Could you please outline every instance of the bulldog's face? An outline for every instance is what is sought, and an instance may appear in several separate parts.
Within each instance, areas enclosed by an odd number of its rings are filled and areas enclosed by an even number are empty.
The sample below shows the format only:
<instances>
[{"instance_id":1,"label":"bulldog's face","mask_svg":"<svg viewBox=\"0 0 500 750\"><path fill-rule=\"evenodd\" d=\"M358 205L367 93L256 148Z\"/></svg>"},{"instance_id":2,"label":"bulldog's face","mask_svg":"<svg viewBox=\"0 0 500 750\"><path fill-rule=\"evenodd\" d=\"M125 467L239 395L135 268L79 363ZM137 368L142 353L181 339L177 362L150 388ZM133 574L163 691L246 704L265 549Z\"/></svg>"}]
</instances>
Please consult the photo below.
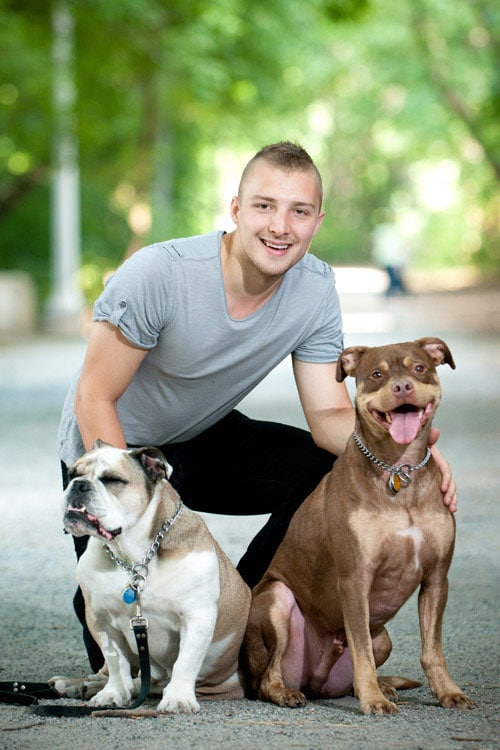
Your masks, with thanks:
<instances>
[{"instance_id":1,"label":"bulldog's face","mask_svg":"<svg viewBox=\"0 0 500 750\"><path fill-rule=\"evenodd\" d=\"M64 521L64 529L75 536L91 535L109 541L134 524L143 513L155 491L158 482L170 477L172 469L161 452L155 448L141 448L129 451L117 449L98 441L91 452L84 454L69 470L69 483L64 495L65 508Z\"/></svg>"}]
</instances>

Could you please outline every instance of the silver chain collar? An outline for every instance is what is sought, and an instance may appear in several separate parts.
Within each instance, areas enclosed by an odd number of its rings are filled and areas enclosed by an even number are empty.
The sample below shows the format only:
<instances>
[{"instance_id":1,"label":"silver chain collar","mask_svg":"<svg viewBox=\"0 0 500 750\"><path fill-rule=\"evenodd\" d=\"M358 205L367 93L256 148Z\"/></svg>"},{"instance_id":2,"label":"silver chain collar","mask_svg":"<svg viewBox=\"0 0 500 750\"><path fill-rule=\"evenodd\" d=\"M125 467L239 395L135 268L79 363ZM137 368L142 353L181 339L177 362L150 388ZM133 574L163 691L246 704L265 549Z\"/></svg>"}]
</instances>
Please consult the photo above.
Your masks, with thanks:
<instances>
[{"instance_id":1,"label":"silver chain collar","mask_svg":"<svg viewBox=\"0 0 500 750\"><path fill-rule=\"evenodd\" d=\"M158 550L164 537L178 518L184 506L181 499L179 505L173 516L162 524L153 541L142 560L130 565L125 561L116 556L106 543L103 546L113 561L120 567L132 575L129 588L125 590L123 596L125 603L131 603L138 600L139 595L145 588L147 584L148 566L154 556Z\"/></svg>"},{"instance_id":2,"label":"silver chain collar","mask_svg":"<svg viewBox=\"0 0 500 750\"><path fill-rule=\"evenodd\" d=\"M431 457L431 452L428 447L424 458L421 462L414 466L407 464L402 464L398 466L391 466L377 458L371 453L361 440L355 430L353 434L353 438L356 444L363 454L379 467L390 472L390 475L388 484L393 494L397 494L401 489L408 486L411 482L410 473L425 466Z\"/></svg>"}]
</instances>

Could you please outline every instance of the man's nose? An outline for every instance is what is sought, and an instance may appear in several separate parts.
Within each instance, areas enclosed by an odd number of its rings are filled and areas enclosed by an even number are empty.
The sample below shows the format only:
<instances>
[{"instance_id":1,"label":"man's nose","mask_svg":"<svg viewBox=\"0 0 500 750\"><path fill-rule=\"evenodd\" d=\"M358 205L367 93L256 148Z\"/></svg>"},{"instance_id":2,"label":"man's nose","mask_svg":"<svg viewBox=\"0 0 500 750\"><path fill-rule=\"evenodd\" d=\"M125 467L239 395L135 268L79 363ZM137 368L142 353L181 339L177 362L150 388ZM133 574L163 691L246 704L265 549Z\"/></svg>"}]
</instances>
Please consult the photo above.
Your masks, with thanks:
<instances>
[{"instance_id":1,"label":"man's nose","mask_svg":"<svg viewBox=\"0 0 500 750\"><path fill-rule=\"evenodd\" d=\"M289 229L288 215L286 211L275 211L270 215L269 228L272 233L279 236L283 235L288 233Z\"/></svg>"}]
</instances>

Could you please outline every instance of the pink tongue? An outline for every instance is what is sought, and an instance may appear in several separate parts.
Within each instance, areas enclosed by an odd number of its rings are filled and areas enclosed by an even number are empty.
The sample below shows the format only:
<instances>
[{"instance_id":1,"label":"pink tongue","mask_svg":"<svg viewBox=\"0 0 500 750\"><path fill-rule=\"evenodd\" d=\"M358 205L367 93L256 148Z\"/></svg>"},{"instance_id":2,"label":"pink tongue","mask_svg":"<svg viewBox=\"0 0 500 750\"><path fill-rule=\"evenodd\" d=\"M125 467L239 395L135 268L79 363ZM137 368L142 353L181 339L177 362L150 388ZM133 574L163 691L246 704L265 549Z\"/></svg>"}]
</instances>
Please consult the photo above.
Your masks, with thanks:
<instances>
[{"instance_id":1,"label":"pink tongue","mask_svg":"<svg viewBox=\"0 0 500 750\"><path fill-rule=\"evenodd\" d=\"M418 412L406 412L408 413L391 412L392 421L389 430L391 436L396 443L401 444L410 444L416 437L420 427L420 420Z\"/></svg>"}]
</instances>

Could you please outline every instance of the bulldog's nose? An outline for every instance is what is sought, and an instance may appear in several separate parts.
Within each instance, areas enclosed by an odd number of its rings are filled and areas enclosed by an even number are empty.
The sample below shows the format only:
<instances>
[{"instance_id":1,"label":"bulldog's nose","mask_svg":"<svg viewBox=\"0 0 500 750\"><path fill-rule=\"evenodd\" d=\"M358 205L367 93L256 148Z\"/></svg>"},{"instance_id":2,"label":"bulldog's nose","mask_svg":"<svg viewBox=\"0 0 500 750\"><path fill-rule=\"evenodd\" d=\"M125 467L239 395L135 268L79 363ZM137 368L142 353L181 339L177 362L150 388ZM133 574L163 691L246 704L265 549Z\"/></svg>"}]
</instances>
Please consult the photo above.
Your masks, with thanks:
<instances>
[{"instance_id":1,"label":"bulldog's nose","mask_svg":"<svg viewBox=\"0 0 500 750\"><path fill-rule=\"evenodd\" d=\"M397 381L393 383L392 388L393 393L397 396L404 398L412 394L414 389L414 384L409 380L403 379Z\"/></svg>"},{"instance_id":2,"label":"bulldog's nose","mask_svg":"<svg viewBox=\"0 0 500 750\"><path fill-rule=\"evenodd\" d=\"M74 479L72 483L71 490L77 493L85 493L91 491L91 485L89 481L85 479Z\"/></svg>"}]
</instances>

